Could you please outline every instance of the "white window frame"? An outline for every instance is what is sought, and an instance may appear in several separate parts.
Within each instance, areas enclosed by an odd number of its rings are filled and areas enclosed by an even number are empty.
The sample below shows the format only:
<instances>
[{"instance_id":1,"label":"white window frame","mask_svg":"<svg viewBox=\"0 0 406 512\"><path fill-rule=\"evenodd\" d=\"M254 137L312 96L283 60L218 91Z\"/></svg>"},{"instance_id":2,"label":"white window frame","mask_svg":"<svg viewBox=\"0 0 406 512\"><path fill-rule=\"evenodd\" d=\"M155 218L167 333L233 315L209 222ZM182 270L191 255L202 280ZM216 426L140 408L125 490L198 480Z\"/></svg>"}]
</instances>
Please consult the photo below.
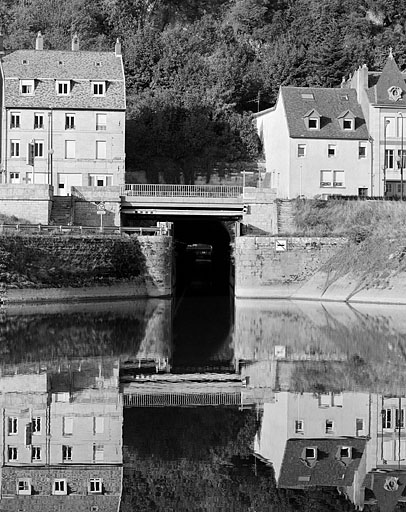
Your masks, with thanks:
<instances>
[{"instance_id":1,"label":"white window frame","mask_svg":"<svg viewBox=\"0 0 406 512\"><path fill-rule=\"evenodd\" d=\"M335 144L328 144L328 153L327 151L328 158L335 158L337 155L337 145Z\"/></svg>"},{"instance_id":2,"label":"white window frame","mask_svg":"<svg viewBox=\"0 0 406 512\"><path fill-rule=\"evenodd\" d=\"M65 130L74 130L76 127L76 115L73 113L68 113L66 114L65 115Z\"/></svg>"},{"instance_id":3,"label":"white window frame","mask_svg":"<svg viewBox=\"0 0 406 512\"><path fill-rule=\"evenodd\" d=\"M395 165L395 154L394 149L390 149L390 148L385 150L385 163L386 169L394 169Z\"/></svg>"},{"instance_id":4,"label":"white window frame","mask_svg":"<svg viewBox=\"0 0 406 512\"><path fill-rule=\"evenodd\" d=\"M44 153L44 141L42 140L35 140L34 143L34 157L37 158L44 158L45 154Z\"/></svg>"},{"instance_id":5,"label":"white window frame","mask_svg":"<svg viewBox=\"0 0 406 512\"><path fill-rule=\"evenodd\" d=\"M96 131L106 131L107 129L107 114L103 113L96 113Z\"/></svg>"},{"instance_id":6,"label":"white window frame","mask_svg":"<svg viewBox=\"0 0 406 512\"><path fill-rule=\"evenodd\" d=\"M94 434L100 434L104 433L104 417L102 416L95 416L93 419L93 430Z\"/></svg>"},{"instance_id":7,"label":"white window frame","mask_svg":"<svg viewBox=\"0 0 406 512\"><path fill-rule=\"evenodd\" d=\"M343 121L343 130L346 131L353 131L354 129L354 119L350 118L344 118ZM348 126L345 125L348 123Z\"/></svg>"},{"instance_id":8,"label":"white window frame","mask_svg":"<svg viewBox=\"0 0 406 512\"><path fill-rule=\"evenodd\" d=\"M320 124L320 119L317 117L309 117L308 120L308 129L311 130L319 130ZM314 123L314 126L310 126L313 125Z\"/></svg>"},{"instance_id":9,"label":"white window frame","mask_svg":"<svg viewBox=\"0 0 406 512\"><path fill-rule=\"evenodd\" d=\"M67 495L67 483L66 479L54 479L52 489L52 494L55 495Z\"/></svg>"},{"instance_id":10,"label":"white window frame","mask_svg":"<svg viewBox=\"0 0 406 512\"><path fill-rule=\"evenodd\" d=\"M13 416L9 416L8 418L7 425L8 435L17 435L18 433L18 417Z\"/></svg>"},{"instance_id":11,"label":"white window frame","mask_svg":"<svg viewBox=\"0 0 406 512\"><path fill-rule=\"evenodd\" d=\"M298 144L297 149L297 157L300 158L304 158L306 155L306 144Z\"/></svg>"},{"instance_id":12,"label":"white window frame","mask_svg":"<svg viewBox=\"0 0 406 512\"><path fill-rule=\"evenodd\" d=\"M328 169L324 169L320 171L320 188L329 187L327 188L332 187L333 181L333 171Z\"/></svg>"},{"instance_id":13,"label":"white window frame","mask_svg":"<svg viewBox=\"0 0 406 512\"><path fill-rule=\"evenodd\" d=\"M9 175L9 182L12 183L21 183L21 176L20 172L11 171Z\"/></svg>"},{"instance_id":14,"label":"white window frame","mask_svg":"<svg viewBox=\"0 0 406 512\"><path fill-rule=\"evenodd\" d=\"M70 462L72 461L73 447L69 445L62 445L62 461L65 462Z\"/></svg>"},{"instance_id":15,"label":"white window frame","mask_svg":"<svg viewBox=\"0 0 406 512\"><path fill-rule=\"evenodd\" d=\"M24 79L25 80L20 80L20 94L26 96L33 96L34 94L35 83L33 79L28 80Z\"/></svg>"},{"instance_id":16,"label":"white window frame","mask_svg":"<svg viewBox=\"0 0 406 512\"><path fill-rule=\"evenodd\" d=\"M344 170L333 170L333 187L338 187L342 188L345 187L345 175Z\"/></svg>"},{"instance_id":17,"label":"white window frame","mask_svg":"<svg viewBox=\"0 0 406 512\"><path fill-rule=\"evenodd\" d=\"M73 435L74 418L72 417L63 417L63 435L65 436L69 436Z\"/></svg>"},{"instance_id":18,"label":"white window frame","mask_svg":"<svg viewBox=\"0 0 406 512\"><path fill-rule=\"evenodd\" d=\"M90 174L89 177L89 186L97 187L101 187L112 186L113 182L113 175L107 174L108 175L100 174L98 175L94 174ZM100 185L97 183L100 181L104 182Z\"/></svg>"},{"instance_id":19,"label":"white window frame","mask_svg":"<svg viewBox=\"0 0 406 512\"><path fill-rule=\"evenodd\" d=\"M313 447L305 447L304 452L305 458L308 460L316 460L317 456L317 448ZM312 455L309 455L311 454L307 452L311 450L312 450Z\"/></svg>"},{"instance_id":20,"label":"white window frame","mask_svg":"<svg viewBox=\"0 0 406 512\"><path fill-rule=\"evenodd\" d=\"M8 461L17 461L18 459L18 448L14 446L8 446L7 449L7 455Z\"/></svg>"},{"instance_id":21,"label":"white window frame","mask_svg":"<svg viewBox=\"0 0 406 512\"><path fill-rule=\"evenodd\" d=\"M326 419L325 422L325 433L328 434L334 434L335 428L334 421L330 419Z\"/></svg>"},{"instance_id":22,"label":"white window frame","mask_svg":"<svg viewBox=\"0 0 406 512\"><path fill-rule=\"evenodd\" d=\"M16 491L17 495L31 495L32 491L31 490L31 479L29 478L18 478L16 482ZM20 490L20 484L22 488Z\"/></svg>"},{"instance_id":23,"label":"white window frame","mask_svg":"<svg viewBox=\"0 0 406 512\"><path fill-rule=\"evenodd\" d=\"M70 95L71 89L71 82L69 81L57 81L56 84L56 94L59 96L66 96Z\"/></svg>"},{"instance_id":24,"label":"white window frame","mask_svg":"<svg viewBox=\"0 0 406 512\"><path fill-rule=\"evenodd\" d=\"M107 141L101 140L97 140L96 143L96 160L106 160L107 158Z\"/></svg>"},{"instance_id":25,"label":"white window frame","mask_svg":"<svg viewBox=\"0 0 406 512\"><path fill-rule=\"evenodd\" d=\"M34 113L34 129L44 129L44 114L42 113Z\"/></svg>"},{"instance_id":26,"label":"white window frame","mask_svg":"<svg viewBox=\"0 0 406 512\"><path fill-rule=\"evenodd\" d=\"M103 480L100 478L92 478L89 480L88 487L88 492L91 494L102 494L103 490Z\"/></svg>"},{"instance_id":27,"label":"white window frame","mask_svg":"<svg viewBox=\"0 0 406 512\"><path fill-rule=\"evenodd\" d=\"M20 158L20 148L21 150L20 140L12 139L10 141L10 158Z\"/></svg>"},{"instance_id":28,"label":"white window frame","mask_svg":"<svg viewBox=\"0 0 406 512\"><path fill-rule=\"evenodd\" d=\"M303 434L304 432L304 420L300 419L299 420L295 420L295 433L299 433Z\"/></svg>"},{"instance_id":29,"label":"white window frame","mask_svg":"<svg viewBox=\"0 0 406 512\"><path fill-rule=\"evenodd\" d=\"M32 427L32 434L35 435L40 435L42 432L42 418L39 416L37 416L32 418L32 423L31 421Z\"/></svg>"},{"instance_id":30,"label":"white window frame","mask_svg":"<svg viewBox=\"0 0 406 512\"><path fill-rule=\"evenodd\" d=\"M106 92L106 85L105 81L95 81L91 83L91 84L93 96L104 97Z\"/></svg>"},{"instance_id":31,"label":"white window frame","mask_svg":"<svg viewBox=\"0 0 406 512\"><path fill-rule=\"evenodd\" d=\"M74 140L65 140L65 159L69 159L72 160L76 158L76 141Z\"/></svg>"},{"instance_id":32,"label":"white window frame","mask_svg":"<svg viewBox=\"0 0 406 512\"><path fill-rule=\"evenodd\" d=\"M10 115L10 129L19 129L21 126L21 114L18 112L11 112Z\"/></svg>"},{"instance_id":33,"label":"white window frame","mask_svg":"<svg viewBox=\"0 0 406 512\"><path fill-rule=\"evenodd\" d=\"M360 142L359 144L358 153L358 157L359 159L363 159L367 157L367 143L363 142Z\"/></svg>"},{"instance_id":34,"label":"white window frame","mask_svg":"<svg viewBox=\"0 0 406 512\"><path fill-rule=\"evenodd\" d=\"M98 462L103 462L104 460L104 445L98 444L94 444L93 447L93 462L97 463Z\"/></svg>"},{"instance_id":35,"label":"white window frame","mask_svg":"<svg viewBox=\"0 0 406 512\"><path fill-rule=\"evenodd\" d=\"M39 446L32 446L32 451L31 455L32 461L41 461L42 459L42 448Z\"/></svg>"}]
</instances>

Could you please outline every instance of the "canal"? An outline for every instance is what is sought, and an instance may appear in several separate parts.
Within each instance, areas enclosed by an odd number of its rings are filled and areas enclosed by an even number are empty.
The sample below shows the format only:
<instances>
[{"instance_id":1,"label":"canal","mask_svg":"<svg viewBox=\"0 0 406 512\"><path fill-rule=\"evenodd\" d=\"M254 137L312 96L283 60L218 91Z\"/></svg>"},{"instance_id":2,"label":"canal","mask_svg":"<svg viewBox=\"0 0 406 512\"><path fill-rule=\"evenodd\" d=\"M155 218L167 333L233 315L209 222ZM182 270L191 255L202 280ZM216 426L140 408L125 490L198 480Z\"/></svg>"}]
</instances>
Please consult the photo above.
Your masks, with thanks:
<instances>
[{"instance_id":1,"label":"canal","mask_svg":"<svg viewBox=\"0 0 406 512\"><path fill-rule=\"evenodd\" d=\"M406 320L405 307L260 300L234 300L222 289L202 285L200 279L190 279L175 299L26 306L10 306L0 311L0 442L1 488L0 511L72 510L107 511L296 511L402 510L406 502L406 371Z\"/></svg>"}]
</instances>

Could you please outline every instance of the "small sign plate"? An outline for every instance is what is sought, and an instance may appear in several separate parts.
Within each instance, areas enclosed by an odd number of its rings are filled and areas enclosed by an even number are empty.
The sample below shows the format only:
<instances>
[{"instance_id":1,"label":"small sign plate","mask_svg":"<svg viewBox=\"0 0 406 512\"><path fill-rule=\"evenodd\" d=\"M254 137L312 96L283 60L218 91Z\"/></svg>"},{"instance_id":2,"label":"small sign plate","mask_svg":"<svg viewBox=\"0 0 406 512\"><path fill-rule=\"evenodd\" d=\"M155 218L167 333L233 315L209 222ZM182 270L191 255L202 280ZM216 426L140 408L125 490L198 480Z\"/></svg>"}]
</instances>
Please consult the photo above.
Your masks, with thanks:
<instances>
[{"instance_id":1,"label":"small sign plate","mask_svg":"<svg viewBox=\"0 0 406 512\"><path fill-rule=\"evenodd\" d=\"M286 252L287 250L287 240L285 239L276 239L275 244L275 251L278 252Z\"/></svg>"}]
</instances>

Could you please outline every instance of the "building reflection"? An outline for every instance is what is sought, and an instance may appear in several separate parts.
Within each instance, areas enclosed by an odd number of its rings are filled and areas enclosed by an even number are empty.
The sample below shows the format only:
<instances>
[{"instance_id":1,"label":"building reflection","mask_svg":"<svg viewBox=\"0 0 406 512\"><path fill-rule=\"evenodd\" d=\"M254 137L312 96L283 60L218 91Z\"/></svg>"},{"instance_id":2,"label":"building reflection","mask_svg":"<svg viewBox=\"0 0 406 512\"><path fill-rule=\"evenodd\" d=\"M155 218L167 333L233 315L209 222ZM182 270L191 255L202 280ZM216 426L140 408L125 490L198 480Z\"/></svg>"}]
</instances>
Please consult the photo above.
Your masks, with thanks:
<instances>
[{"instance_id":1,"label":"building reflection","mask_svg":"<svg viewBox=\"0 0 406 512\"><path fill-rule=\"evenodd\" d=\"M63 363L31 373L9 375L7 367L3 368L0 380L1 440L1 489L0 510L80 510L109 511L118 509L121 497L122 481L122 436L123 408L119 390L119 363L117 359L94 359Z\"/></svg>"}]
</instances>

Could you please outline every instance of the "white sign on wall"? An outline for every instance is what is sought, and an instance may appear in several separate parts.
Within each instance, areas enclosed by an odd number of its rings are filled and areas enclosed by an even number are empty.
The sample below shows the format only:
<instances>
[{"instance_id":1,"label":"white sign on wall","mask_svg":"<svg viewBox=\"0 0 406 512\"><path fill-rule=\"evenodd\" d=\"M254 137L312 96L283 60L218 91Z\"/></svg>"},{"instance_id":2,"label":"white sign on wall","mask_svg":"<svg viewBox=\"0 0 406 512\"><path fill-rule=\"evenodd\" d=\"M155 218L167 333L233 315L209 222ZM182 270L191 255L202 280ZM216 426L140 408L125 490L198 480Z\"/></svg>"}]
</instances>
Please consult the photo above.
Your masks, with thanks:
<instances>
[{"instance_id":1,"label":"white sign on wall","mask_svg":"<svg viewBox=\"0 0 406 512\"><path fill-rule=\"evenodd\" d=\"M286 252L287 248L287 240L285 239L276 239L275 242L275 248L276 252Z\"/></svg>"}]
</instances>

